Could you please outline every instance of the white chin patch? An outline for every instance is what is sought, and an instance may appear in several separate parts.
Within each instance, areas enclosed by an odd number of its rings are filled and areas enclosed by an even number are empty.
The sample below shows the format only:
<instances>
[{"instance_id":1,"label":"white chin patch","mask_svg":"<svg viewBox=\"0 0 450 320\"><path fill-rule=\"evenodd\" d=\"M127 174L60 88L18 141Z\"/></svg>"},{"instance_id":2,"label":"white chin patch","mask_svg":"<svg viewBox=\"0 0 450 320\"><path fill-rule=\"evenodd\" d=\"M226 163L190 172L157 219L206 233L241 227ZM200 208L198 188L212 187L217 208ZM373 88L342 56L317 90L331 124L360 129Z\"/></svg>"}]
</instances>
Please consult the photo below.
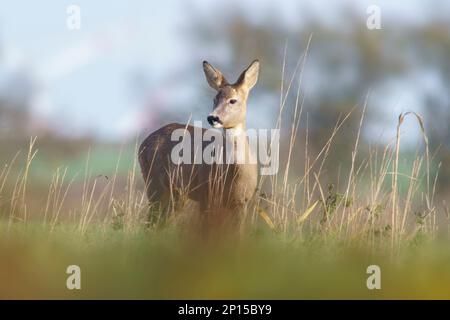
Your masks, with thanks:
<instances>
[{"instance_id":1,"label":"white chin patch","mask_svg":"<svg viewBox=\"0 0 450 320\"><path fill-rule=\"evenodd\" d=\"M215 123L211 126L214 128L218 128L216 129L221 128L223 127L223 125L219 123Z\"/></svg>"}]
</instances>

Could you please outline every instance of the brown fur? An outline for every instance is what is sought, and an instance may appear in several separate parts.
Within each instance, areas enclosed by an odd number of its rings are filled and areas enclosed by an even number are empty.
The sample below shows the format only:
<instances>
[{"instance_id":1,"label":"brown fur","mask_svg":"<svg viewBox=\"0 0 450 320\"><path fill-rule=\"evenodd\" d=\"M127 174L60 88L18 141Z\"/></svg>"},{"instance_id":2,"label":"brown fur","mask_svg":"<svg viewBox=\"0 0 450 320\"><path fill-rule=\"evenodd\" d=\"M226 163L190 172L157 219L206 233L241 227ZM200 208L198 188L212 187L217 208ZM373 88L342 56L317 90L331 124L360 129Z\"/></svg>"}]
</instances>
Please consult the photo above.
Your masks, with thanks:
<instances>
[{"instance_id":1,"label":"brown fur","mask_svg":"<svg viewBox=\"0 0 450 320\"><path fill-rule=\"evenodd\" d=\"M151 202L159 203L163 211L167 212L183 205L183 200L187 198L199 202L201 212L221 211L221 209L230 209L234 211L242 211L255 192L257 181L257 165L248 163L242 164L193 164L176 164L171 161L170 157L173 147L180 141L171 141L172 132L177 129L182 129L191 135L192 151L194 142L194 127L189 125L173 123L165 126L150 134L141 144L138 157L146 187L147 196ZM256 60L242 74L237 82L230 86L221 73L206 62L204 62L204 71L209 84L218 91L214 104L213 115L220 119L222 127L236 139L243 138L246 145L245 156L247 160L254 155L249 154L248 141L244 136L245 128L246 103L249 90L255 85L258 74L259 64ZM226 145L223 141L223 153L227 151ZM211 142L203 142L202 149ZM236 100L231 107L230 103L231 98ZM202 133L207 129L200 128ZM232 143L235 149L236 143Z\"/></svg>"}]
</instances>

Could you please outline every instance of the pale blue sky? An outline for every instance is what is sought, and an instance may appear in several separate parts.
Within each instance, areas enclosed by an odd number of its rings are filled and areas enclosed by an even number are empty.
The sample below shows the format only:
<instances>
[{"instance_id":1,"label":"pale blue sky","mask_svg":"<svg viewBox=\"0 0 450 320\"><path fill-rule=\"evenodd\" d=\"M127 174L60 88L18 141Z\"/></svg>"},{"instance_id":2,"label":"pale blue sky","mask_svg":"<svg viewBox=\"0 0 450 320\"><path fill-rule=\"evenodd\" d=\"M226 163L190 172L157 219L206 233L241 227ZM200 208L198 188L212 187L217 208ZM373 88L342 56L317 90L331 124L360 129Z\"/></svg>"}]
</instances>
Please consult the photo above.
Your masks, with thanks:
<instances>
[{"instance_id":1,"label":"pale blue sky","mask_svg":"<svg viewBox=\"0 0 450 320\"><path fill-rule=\"evenodd\" d=\"M212 19L223 12L225 4L214 1L199 0L181 1L170 0L160 1L33 1L16 0L1 4L0 15L0 90L12 76L24 70L36 87L32 99L32 107L37 119L57 124L62 132L72 135L92 133L100 137L112 139L130 137L142 128L141 118L153 115L143 113L139 100L134 96L129 83L132 72L140 69L147 74L157 96L173 105L179 102L180 106L192 96L193 87L204 81L200 63L205 57L211 59L218 58L224 53L211 48L206 52L193 51L185 32L194 13L206 19ZM383 11L383 18L400 23L421 23L426 20L431 1L406 0L390 1L324 0L304 1L292 0L286 1L254 0L246 1L228 0L226 6L231 13L238 12L257 23L264 23L268 12L278 12L281 24L288 26L301 26L304 15L314 14L321 17L323 22L329 24L339 24L342 4L354 6L363 16L368 5L377 3ZM66 27L66 7L72 3L81 7L81 31L69 31ZM188 83L176 75L186 73L195 62L199 64L198 73L190 75L193 83Z\"/></svg>"}]
</instances>

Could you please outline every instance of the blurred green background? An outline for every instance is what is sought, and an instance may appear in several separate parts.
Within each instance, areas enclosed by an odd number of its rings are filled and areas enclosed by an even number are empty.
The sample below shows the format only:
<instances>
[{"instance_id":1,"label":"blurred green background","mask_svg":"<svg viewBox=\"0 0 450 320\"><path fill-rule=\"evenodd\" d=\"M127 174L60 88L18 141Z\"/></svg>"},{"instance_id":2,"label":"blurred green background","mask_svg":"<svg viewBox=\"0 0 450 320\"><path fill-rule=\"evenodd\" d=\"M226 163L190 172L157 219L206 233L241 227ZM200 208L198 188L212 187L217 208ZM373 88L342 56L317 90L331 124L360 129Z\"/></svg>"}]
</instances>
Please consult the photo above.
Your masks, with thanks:
<instances>
[{"instance_id":1,"label":"blurred green background","mask_svg":"<svg viewBox=\"0 0 450 320\"><path fill-rule=\"evenodd\" d=\"M334 142L329 163L348 163L353 145L348 138L355 136L365 95L371 91L363 129L361 152L367 152L367 145L378 146L394 141L397 117L403 111L415 111L423 116L431 150L436 152L435 167L442 162L438 192L444 199L449 191L450 95L448 89L450 66L448 59L450 49L449 4L444 1L321 1L229 1L225 3L199 0L152 3L144 1L78 2L80 13L80 30L69 30L66 25L68 2L31 4L21 0L4 6L0 10L0 159L3 164L10 160L17 150L26 148L30 136L38 136L37 146L40 150L35 167L42 179L59 164L69 164L71 173L76 171L86 159L87 150L91 148L95 174L111 175L116 161L110 161L115 150L125 145L125 152L132 152L134 145L150 132L169 122L193 120L204 121L212 105L213 93L206 83L201 68L201 61L208 60L233 80L252 59L259 58L262 66L260 79L249 100L248 128L272 128L278 112L283 63L285 62L285 90L299 58L304 53L310 36L311 41L302 75L301 97L305 109L296 141L304 142L306 126L309 131L309 147L313 156L321 150L339 116L357 106ZM416 145L422 146L421 131L414 120L406 119L402 129L402 147L406 158L413 156ZM381 29L369 30L366 25L371 4L380 9ZM291 90L283 113L284 123L291 123L296 90ZM301 143L296 149L298 158L303 158ZM304 167L300 162L293 162L294 170ZM293 80L294 89L300 80L297 75Z\"/></svg>"},{"instance_id":2,"label":"blurred green background","mask_svg":"<svg viewBox=\"0 0 450 320\"><path fill-rule=\"evenodd\" d=\"M0 298L437 298L450 298L450 277L448 241L450 215L447 206L450 186L450 2L436 0L358 1L255 0L222 2L201 0L152 2L148 1L77 1L81 16L80 30L70 30L66 25L70 1L41 1L32 3L20 0L1 5L0 13ZM343 240L329 233L279 234L263 223L248 239L224 241L213 248L196 240L187 241L184 228L150 232L139 225L130 232L121 219L139 198L143 187L135 161L136 147L147 134L169 122L204 121L212 106L213 93L204 79L201 62L207 60L222 71L231 82L255 57L261 60L260 79L249 98L247 121L249 128L273 128L279 112L280 95L284 94L298 62L306 52L307 57L301 73L300 100L305 102L288 179L294 181L303 173L306 137L311 160L318 156L329 138L337 121L354 108L331 146L320 177L323 186L334 184L336 192L342 192L350 165L365 98L369 94L356 165L367 165L366 157L394 142L399 113L413 111L422 115L432 157L430 166L432 178L439 172L434 193L439 230L429 237L417 231L402 244L394 257L389 254L389 238L380 237L380 247L373 248L364 233ZM55 172L65 172L59 197L70 184L58 222L41 225L8 219L13 207L27 212L26 221L42 221L51 185L56 178ZM402 138L399 171L408 177L417 153L424 153L423 137L417 121L410 116L401 128ZM114 193L120 197L105 204L105 210L112 210L113 229L97 214L91 228L86 231L74 216L84 212L90 195L96 200L111 179L116 179ZM300 78L296 73L282 115L281 161L286 162L289 137ZM68 264L80 264L83 273L82 292L69 292L64 286ZM366 266L378 263L383 269L382 291L368 291L365 285ZM19 183L25 167L30 137L37 137L33 159L26 184ZM381 30L369 30L366 24L371 4L380 8ZM411 211L419 217L413 227L421 226L425 184L420 180L416 207ZM406 195L409 179L399 176L400 196ZM365 188L360 188L361 197L371 197ZM23 194L27 203L15 202Z\"/></svg>"}]
</instances>

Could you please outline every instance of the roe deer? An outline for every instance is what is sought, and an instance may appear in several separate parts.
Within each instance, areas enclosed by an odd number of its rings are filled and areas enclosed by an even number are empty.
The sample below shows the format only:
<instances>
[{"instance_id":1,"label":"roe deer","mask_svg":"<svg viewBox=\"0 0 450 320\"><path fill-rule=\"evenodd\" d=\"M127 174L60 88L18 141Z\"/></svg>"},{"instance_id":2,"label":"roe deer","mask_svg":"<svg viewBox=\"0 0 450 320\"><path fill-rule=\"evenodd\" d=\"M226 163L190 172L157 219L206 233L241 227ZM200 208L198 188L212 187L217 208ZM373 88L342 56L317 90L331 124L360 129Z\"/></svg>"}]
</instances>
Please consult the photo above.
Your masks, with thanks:
<instances>
[{"instance_id":1,"label":"roe deer","mask_svg":"<svg viewBox=\"0 0 450 320\"><path fill-rule=\"evenodd\" d=\"M203 61L203 68L208 84L217 91L213 105L213 110L206 119L213 128L223 128L223 139L227 136L231 137L232 143L227 145L236 150L230 150L245 157L244 163L205 164L202 160L202 164L174 163L171 159L171 153L174 146L180 142L171 140L172 133L178 129L182 129L187 134L192 136L195 130L199 130L203 134L206 129L184 124L173 123L165 126L152 133L144 140L139 149L138 157L149 201L159 204L159 213L167 215L171 203L171 208L176 208L186 198L199 202L201 212L211 212L222 209L229 211L239 212L245 209L246 205L255 192L257 183L257 167L256 160L248 145L248 141L246 133L246 116L247 100L250 89L256 84L259 71L259 61L255 60L243 72L234 84L229 84L221 72L210 65L207 61ZM225 154L228 148L224 143L224 148L217 152ZM205 148L206 143L202 142L201 149ZM191 147L192 155L195 151Z\"/></svg>"}]
</instances>

